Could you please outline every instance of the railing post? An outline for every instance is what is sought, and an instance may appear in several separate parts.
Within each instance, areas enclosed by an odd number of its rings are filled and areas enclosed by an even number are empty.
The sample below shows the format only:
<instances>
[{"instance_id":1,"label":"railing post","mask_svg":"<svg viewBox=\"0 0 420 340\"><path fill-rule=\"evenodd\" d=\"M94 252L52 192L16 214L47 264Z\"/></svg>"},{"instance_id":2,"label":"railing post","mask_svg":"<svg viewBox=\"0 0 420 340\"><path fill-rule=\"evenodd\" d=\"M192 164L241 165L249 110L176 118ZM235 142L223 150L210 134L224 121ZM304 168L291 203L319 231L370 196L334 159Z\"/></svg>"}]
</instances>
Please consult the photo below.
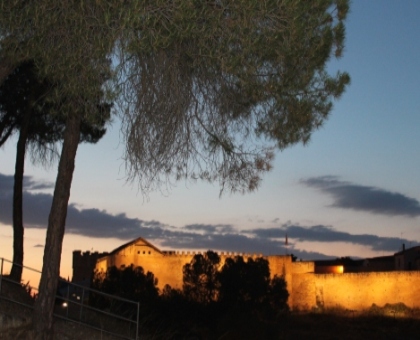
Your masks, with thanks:
<instances>
[{"instance_id":1,"label":"railing post","mask_svg":"<svg viewBox=\"0 0 420 340\"><path fill-rule=\"evenodd\" d=\"M0 275L0 293L1 295L2 287L3 271L3 268L4 258L1 258L1 262Z\"/></svg>"},{"instance_id":2,"label":"railing post","mask_svg":"<svg viewBox=\"0 0 420 340\"><path fill-rule=\"evenodd\" d=\"M66 312L66 316L68 319L69 315L70 301L69 296L70 284L67 284L67 299L66 303L67 303Z\"/></svg>"},{"instance_id":3,"label":"railing post","mask_svg":"<svg viewBox=\"0 0 420 340\"><path fill-rule=\"evenodd\" d=\"M137 315L136 330L136 340L140 339L139 338L139 316L140 302L137 302Z\"/></svg>"},{"instance_id":4,"label":"railing post","mask_svg":"<svg viewBox=\"0 0 420 340\"><path fill-rule=\"evenodd\" d=\"M80 309L80 313L79 320L82 321L82 317L83 307L84 302L85 288L82 288L82 295Z\"/></svg>"}]
</instances>

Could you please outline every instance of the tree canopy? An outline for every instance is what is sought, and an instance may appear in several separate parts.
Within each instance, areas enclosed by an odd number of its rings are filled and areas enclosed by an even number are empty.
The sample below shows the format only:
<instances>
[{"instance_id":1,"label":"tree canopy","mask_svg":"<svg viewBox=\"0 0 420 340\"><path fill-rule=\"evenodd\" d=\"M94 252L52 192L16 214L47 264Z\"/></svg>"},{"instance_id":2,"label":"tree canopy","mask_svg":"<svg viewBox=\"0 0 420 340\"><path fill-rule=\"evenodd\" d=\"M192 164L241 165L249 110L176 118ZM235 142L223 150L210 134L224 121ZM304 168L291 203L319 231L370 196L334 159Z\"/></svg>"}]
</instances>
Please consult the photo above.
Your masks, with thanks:
<instances>
[{"instance_id":1,"label":"tree canopy","mask_svg":"<svg viewBox=\"0 0 420 340\"><path fill-rule=\"evenodd\" d=\"M51 335L53 298L57 283L66 215L82 118L94 123L98 118L97 102L116 100L123 125L123 136L126 146L125 157L129 178L137 180L143 192L168 184L172 178L200 179L219 182L222 190L245 192L255 190L260 183L261 175L271 168L275 147L282 149L299 142L306 143L313 131L321 125L331 111L333 100L341 96L349 82L348 73L327 74L327 64L332 56L341 57L344 44L344 22L348 9L348 0L321 0L307 1L285 0L189 0L105 1L101 0L69 1L43 0L36 1L0 0L0 81L23 61L34 60L40 76L50 79L56 86L52 94L52 101L60 104L57 109L66 116L66 127L47 232L43 271L40 283L40 295L35 304L35 325L40 334L47 329Z\"/></svg>"},{"instance_id":2,"label":"tree canopy","mask_svg":"<svg viewBox=\"0 0 420 340\"><path fill-rule=\"evenodd\" d=\"M265 258L249 258L245 261L242 256L237 256L234 258L227 258L219 276L220 284L220 292L219 301L229 306L233 306L254 305L261 304L267 297L269 291L270 281L270 272L268 262Z\"/></svg>"},{"instance_id":3,"label":"tree canopy","mask_svg":"<svg viewBox=\"0 0 420 340\"><path fill-rule=\"evenodd\" d=\"M251 310L263 307L272 312L276 313L288 309L287 301L289 296L284 278L278 276L270 277L269 261L262 257L245 259L241 256L227 257L223 265L218 254L210 250L203 254L196 254L191 261L183 267L183 294L187 300L206 306L212 303L217 304L224 310L229 310L234 309L238 310L243 309ZM177 296L177 292L167 288L165 294L168 296Z\"/></svg>"},{"instance_id":4,"label":"tree canopy","mask_svg":"<svg viewBox=\"0 0 420 340\"><path fill-rule=\"evenodd\" d=\"M218 283L218 272L220 264L220 256L216 253L212 251L208 251L203 254L196 254L190 263L186 264L183 268L183 292L187 299L198 302L199 303L208 304L217 300L219 284Z\"/></svg>"},{"instance_id":5,"label":"tree canopy","mask_svg":"<svg viewBox=\"0 0 420 340\"><path fill-rule=\"evenodd\" d=\"M4 144L13 133L21 130L23 125L27 123L25 119L25 113L29 111L29 122L27 140L31 149L32 161L37 162L47 162L57 156L58 152L55 147L56 143L63 140L66 118L61 112L57 112L58 103L53 102L51 97L56 85L47 79L40 78L33 59L20 64L5 78L0 86L0 146ZM105 125L110 119L111 103L98 102L96 107L98 118L97 124L89 124L86 120L82 120L80 142L95 143L106 133Z\"/></svg>"},{"instance_id":6,"label":"tree canopy","mask_svg":"<svg viewBox=\"0 0 420 340\"><path fill-rule=\"evenodd\" d=\"M128 1L122 2L88 1L81 2L44 0L37 2L1 1L0 13L1 52L4 60L18 60L36 57L39 69L60 84L55 94L71 98L66 113L74 112L74 102L82 98L98 96L98 85L102 84L104 75L111 75L107 95L119 98L126 149L125 158L130 179L138 178L142 191L149 190L166 183L172 178L187 178L220 181L221 187L240 192L252 191L258 187L260 175L271 168L274 147L284 148L298 142L307 142L313 130L320 126L331 110L332 100L342 94L349 80L347 73L327 74L326 65L332 55L341 56L344 42L344 21L348 8L348 0L315 1L263 0L221 1ZM84 110L86 116L94 119L94 111Z\"/></svg>"},{"instance_id":7,"label":"tree canopy","mask_svg":"<svg viewBox=\"0 0 420 340\"><path fill-rule=\"evenodd\" d=\"M65 117L59 112L54 111L56 104L48 99L56 86L47 79L39 79L35 66L33 61L27 61L20 64L9 74L0 86L0 147L15 132L19 133L17 145L14 181L13 208L13 227L14 231L13 242L13 264L10 275L17 282L21 281L23 261L23 236L24 232L23 223L23 180L26 151L29 148L32 161L50 165L58 155L56 144L63 139L65 126ZM106 132L105 124L110 118L110 111L111 105L107 103L98 103L97 108L99 118L96 125L82 120L80 130L80 142L96 143Z\"/></svg>"}]
</instances>

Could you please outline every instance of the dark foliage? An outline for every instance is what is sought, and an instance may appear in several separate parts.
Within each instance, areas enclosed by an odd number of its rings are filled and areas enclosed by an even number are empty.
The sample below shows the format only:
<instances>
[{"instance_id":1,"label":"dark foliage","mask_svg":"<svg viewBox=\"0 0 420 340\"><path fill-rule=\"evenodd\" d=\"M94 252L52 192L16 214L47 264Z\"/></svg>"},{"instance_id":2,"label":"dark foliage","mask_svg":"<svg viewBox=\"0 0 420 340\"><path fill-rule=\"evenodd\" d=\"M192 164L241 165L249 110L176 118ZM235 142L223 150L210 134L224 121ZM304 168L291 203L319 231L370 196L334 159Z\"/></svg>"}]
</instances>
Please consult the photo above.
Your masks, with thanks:
<instances>
[{"instance_id":1,"label":"dark foliage","mask_svg":"<svg viewBox=\"0 0 420 340\"><path fill-rule=\"evenodd\" d=\"M63 139L66 120L66 116L59 112L60 103L53 102L51 97L56 85L47 79L43 79L39 77L36 67L33 61L27 61L22 63L17 67L13 71L4 81L0 87L0 145L2 145L8 138L13 133L20 130L25 123L25 112L30 111L30 124L28 134L28 142L35 143L46 148ZM105 123L110 119L110 110L113 104L107 103L102 103L98 101L95 105L97 109L96 122L82 120L81 129L81 142L95 143L106 133Z\"/></svg>"},{"instance_id":2,"label":"dark foliage","mask_svg":"<svg viewBox=\"0 0 420 340\"><path fill-rule=\"evenodd\" d=\"M185 265L183 269L183 292L187 299L200 303L207 304L216 301L219 287L218 277L218 271L220 262L220 258L218 254L210 250L203 254L196 254L190 263Z\"/></svg>"},{"instance_id":3,"label":"dark foliage","mask_svg":"<svg viewBox=\"0 0 420 340\"><path fill-rule=\"evenodd\" d=\"M157 287L157 280L151 272L145 273L142 267L134 267L133 265L122 269L118 269L114 266L110 268L106 273L95 273L92 284L92 288L107 294L117 296L129 300L141 303L141 311L145 313L150 310L153 305L158 299L159 291ZM97 294L91 294L90 299L90 304L95 307L101 309L107 309L127 314L136 314L131 303L118 302L105 296Z\"/></svg>"},{"instance_id":4,"label":"dark foliage","mask_svg":"<svg viewBox=\"0 0 420 340\"><path fill-rule=\"evenodd\" d=\"M247 306L251 308L263 303L267 299L267 295L269 291L270 281L270 274L268 261L262 258L253 259L249 258L246 263L241 255L236 257L227 259L220 273L219 279L220 281L220 292L219 301L227 306Z\"/></svg>"},{"instance_id":5,"label":"dark foliage","mask_svg":"<svg viewBox=\"0 0 420 340\"><path fill-rule=\"evenodd\" d=\"M275 313L279 311L284 311L288 309L287 300L289 296L284 278L276 276L270 280L270 274L268 261L263 258L249 258L245 261L241 255L234 258L227 258L222 268L220 270L220 259L218 255L212 251L208 251L204 254L196 254L190 263L185 265L183 269L184 277L183 292L186 299L192 303L207 305L213 304L212 308L224 310L235 308L252 310L263 309L271 313ZM164 295L168 299L174 297L180 300L181 292L172 290L168 287Z\"/></svg>"},{"instance_id":6,"label":"dark foliage","mask_svg":"<svg viewBox=\"0 0 420 340\"><path fill-rule=\"evenodd\" d=\"M13 245L14 250L13 259L14 264L11 271L11 277L17 282L21 282L23 259L23 240L24 236L23 219L23 199L22 195L25 158L27 148L30 147L32 154L32 160L47 163L51 162L57 155L55 148L56 143L63 139L66 121L66 117L62 114L60 107L62 103L51 101L51 95L58 86L47 79L40 77L34 61L27 61L18 65L3 82L0 87L0 147L16 131L19 135L17 145L14 182L13 215L13 228L14 232ZM98 102L94 103L97 110L95 122L82 119L80 127L80 142L96 143L106 132L105 123L110 119L111 104Z\"/></svg>"},{"instance_id":7,"label":"dark foliage","mask_svg":"<svg viewBox=\"0 0 420 340\"><path fill-rule=\"evenodd\" d=\"M195 256L190 263L184 266L184 283L182 291L166 285L159 296L156 286L157 282L152 273L145 274L141 267L128 267L124 269L110 268L107 273L95 273L92 287L106 293L141 302L140 315L142 327L152 333L158 338L178 339L212 337L218 338L223 334L242 329L246 333L253 334L259 329L264 329L264 336L274 339L278 332L272 324L283 317L288 309L287 301L288 295L285 279L276 276L271 279L267 260L263 258L250 258L245 261L241 256L226 259L225 265L221 267L221 259L215 252L210 251ZM127 313L129 306L122 304L114 306L105 298L94 295L89 297L91 304L98 308Z\"/></svg>"}]
</instances>

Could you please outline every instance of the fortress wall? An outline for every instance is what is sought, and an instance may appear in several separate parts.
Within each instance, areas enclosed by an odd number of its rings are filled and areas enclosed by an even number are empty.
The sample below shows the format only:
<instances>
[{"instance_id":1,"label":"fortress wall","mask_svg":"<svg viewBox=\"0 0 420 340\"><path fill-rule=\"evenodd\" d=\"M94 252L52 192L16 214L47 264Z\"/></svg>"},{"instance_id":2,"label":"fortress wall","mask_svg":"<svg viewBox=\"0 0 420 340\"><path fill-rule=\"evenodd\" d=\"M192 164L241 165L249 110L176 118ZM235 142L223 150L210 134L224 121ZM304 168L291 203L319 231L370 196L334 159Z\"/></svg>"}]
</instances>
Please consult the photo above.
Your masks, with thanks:
<instances>
[{"instance_id":1,"label":"fortress wall","mask_svg":"<svg viewBox=\"0 0 420 340\"><path fill-rule=\"evenodd\" d=\"M293 264L291 256L285 255L275 255L271 256L267 256L266 259L268 260L269 264L271 279L276 275L285 279L286 283L286 287L289 293L288 304L290 308L293 305L292 282Z\"/></svg>"},{"instance_id":2,"label":"fortress wall","mask_svg":"<svg viewBox=\"0 0 420 340\"><path fill-rule=\"evenodd\" d=\"M315 263L312 261L301 261L297 262L292 262L291 271L294 274L315 273Z\"/></svg>"},{"instance_id":3,"label":"fortress wall","mask_svg":"<svg viewBox=\"0 0 420 340\"><path fill-rule=\"evenodd\" d=\"M183 279L183 268L185 264L190 263L195 253L191 253L189 254L181 255L179 254L167 255L159 257L150 257L146 256L142 258L138 258L139 262L132 262L136 266L142 266L144 270L153 272L156 278L158 278L158 286L161 290L167 283L173 288L182 289ZM243 256L245 261L249 258L256 258L262 256L259 254L247 254L227 253L219 254L221 259L219 268L221 268L224 264L227 258L231 258L234 256L239 255ZM277 259L274 261L269 261L270 267L270 272L273 274L282 275L283 271L277 268L282 268L282 260ZM275 263L277 267L273 272L270 264Z\"/></svg>"},{"instance_id":4,"label":"fortress wall","mask_svg":"<svg viewBox=\"0 0 420 340\"><path fill-rule=\"evenodd\" d=\"M290 266L290 270L288 270L285 277L289 294L288 305L292 310L296 304L302 304L302 302L299 302L300 296L295 294L296 288L299 293L300 286L305 283L301 280L298 279L301 274L313 273L315 269L315 265L314 262L304 261L306 262L291 262ZM295 287L295 280L297 280L297 287ZM307 294L311 294L308 291ZM307 297L303 299L307 299Z\"/></svg>"},{"instance_id":5,"label":"fortress wall","mask_svg":"<svg viewBox=\"0 0 420 340\"><path fill-rule=\"evenodd\" d=\"M327 308L340 307L353 310L360 310L369 308L374 304L383 307L386 303L393 304L401 302L411 308L420 308L420 271L346 273L342 274L314 274L314 262L292 262L291 256L274 255L263 257L269 261L271 277L276 275L285 277L289 294L289 306L295 310L310 310L315 307L323 307ZM147 272L152 272L158 280L158 287L162 290L167 283L173 288L182 289L183 266L191 261L196 252L162 252L149 244L137 242L116 250L107 256L101 257L97 260L96 269L105 272L109 267L114 266L118 268L131 265L140 266ZM73 259L74 278L85 275L85 268L89 261L98 257L97 253L92 254L75 251ZM261 257L261 254L251 254L227 252L219 253L221 260L220 268L225 263L226 259L239 255L244 257L244 259Z\"/></svg>"},{"instance_id":6,"label":"fortress wall","mask_svg":"<svg viewBox=\"0 0 420 340\"><path fill-rule=\"evenodd\" d=\"M145 271L149 271L153 273L158 280L158 287L161 291L167 283L169 285L173 288L182 289L183 279L183 266L191 261L194 255L190 255L188 256L164 256L158 261L145 261L138 264L143 267Z\"/></svg>"},{"instance_id":7,"label":"fortress wall","mask_svg":"<svg viewBox=\"0 0 420 340\"><path fill-rule=\"evenodd\" d=\"M114 266L118 268L130 266L131 264L135 266L141 266L145 272L151 271L158 280L158 288L162 290L167 283L173 288L182 289L183 279L183 265L190 263L196 252L163 252L159 252L149 247L143 247L135 244L131 244L115 253L98 260L96 266L96 270L105 272L109 267ZM289 287L291 287L292 271L292 264L290 256L271 256L265 257L269 262L271 277L275 275L284 276ZM231 258L235 256L243 256L245 261L250 258L264 257L260 254L237 253L231 252L224 252L219 254L221 259L220 264L220 268L223 266L227 258Z\"/></svg>"},{"instance_id":8,"label":"fortress wall","mask_svg":"<svg viewBox=\"0 0 420 340\"><path fill-rule=\"evenodd\" d=\"M383 272L361 273L351 273L339 275L315 275L315 283L317 292L322 291L324 307L333 307L340 305L348 309L360 310L371 307L374 304L382 306L388 303L392 304L401 302L411 308L415 307L420 308L420 272Z\"/></svg>"},{"instance_id":9,"label":"fortress wall","mask_svg":"<svg viewBox=\"0 0 420 340\"><path fill-rule=\"evenodd\" d=\"M330 274L301 274L293 276L293 309L308 310L317 305L321 307L328 308L340 307L345 309L358 310L368 309L374 304L381 306L388 304L402 303L411 308L420 308L420 271L412 271L408 272L382 272L360 273Z\"/></svg>"},{"instance_id":10,"label":"fortress wall","mask_svg":"<svg viewBox=\"0 0 420 340\"><path fill-rule=\"evenodd\" d=\"M73 252L73 274L72 281L76 283L81 284L89 285L92 277L93 271L96 265L98 259L108 254L95 252L92 253L88 251L82 252L79 250Z\"/></svg>"},{"instance_id":11,"label":"fortress wall","mask_svg":"<svg viewBox=\"0 0 420 340\"><path fill-rule=\"evenodd\" d=\"M286 276L287 274L291 274L292 265L292 261L290 256L272 255L274 256L270 256L264 257L268 260L269 264L271 278L272 277L276 276L274 275L281 276Z\"/></svg>"},{"instance_id":12,"label":"fortress wall","mask_svg":"<svg viewBox=\"0 0 420 340\"><path fill-rule=\"evenodd\" d=\"M294 310L299 310L308 311L316 306L315 274L311 273L299 273L293 275L293 279L291 289L288 289L290 294L289 299L289 307Z\"/></svg>"}]
</instances>

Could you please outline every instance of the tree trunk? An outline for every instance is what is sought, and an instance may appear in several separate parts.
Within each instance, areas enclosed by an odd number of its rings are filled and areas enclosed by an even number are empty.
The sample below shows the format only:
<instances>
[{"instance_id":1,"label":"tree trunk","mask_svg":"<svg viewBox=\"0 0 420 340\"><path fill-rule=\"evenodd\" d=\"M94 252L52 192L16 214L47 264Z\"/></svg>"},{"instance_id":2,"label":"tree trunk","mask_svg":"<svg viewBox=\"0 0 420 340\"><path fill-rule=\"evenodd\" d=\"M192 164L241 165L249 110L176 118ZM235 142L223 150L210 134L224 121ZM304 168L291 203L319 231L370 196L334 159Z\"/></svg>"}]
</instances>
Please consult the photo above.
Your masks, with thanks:
<instances>
[{"instance_id":1,"label":"tree trunk","mask_svg":"<svg viewBox=\"0 0 420 340\"><path fill-rule=\"evenodd\" d=\"M10 275L10 278L15 281L20 283L22 278L22 271L24 251L24 238L23 215L23 186L24 166L26 150L26 146L31 118L31 103L29 102L21 123L21 127L17 145L15 169L14 180L13 205L13 263Z\"/></svg>"},{"instance_id":2,"label":"tree trunk","mask_svg":"<svg viewBox=\"0 0 420 340\"><path fill-rule=\"evenodd\" d=\"M80 136L80 130L81 114L70 114L67 119L62 151L59 164L52 205L49 217L46 240L44 251L43 266L41 278L39 286L39 294L35 303L34 314L34 326L37 338L45 340L53 338L53 316L56 291L59 276L61 256L67 210L74 167L76 154Z\"/></svg>"}]
</instances>

